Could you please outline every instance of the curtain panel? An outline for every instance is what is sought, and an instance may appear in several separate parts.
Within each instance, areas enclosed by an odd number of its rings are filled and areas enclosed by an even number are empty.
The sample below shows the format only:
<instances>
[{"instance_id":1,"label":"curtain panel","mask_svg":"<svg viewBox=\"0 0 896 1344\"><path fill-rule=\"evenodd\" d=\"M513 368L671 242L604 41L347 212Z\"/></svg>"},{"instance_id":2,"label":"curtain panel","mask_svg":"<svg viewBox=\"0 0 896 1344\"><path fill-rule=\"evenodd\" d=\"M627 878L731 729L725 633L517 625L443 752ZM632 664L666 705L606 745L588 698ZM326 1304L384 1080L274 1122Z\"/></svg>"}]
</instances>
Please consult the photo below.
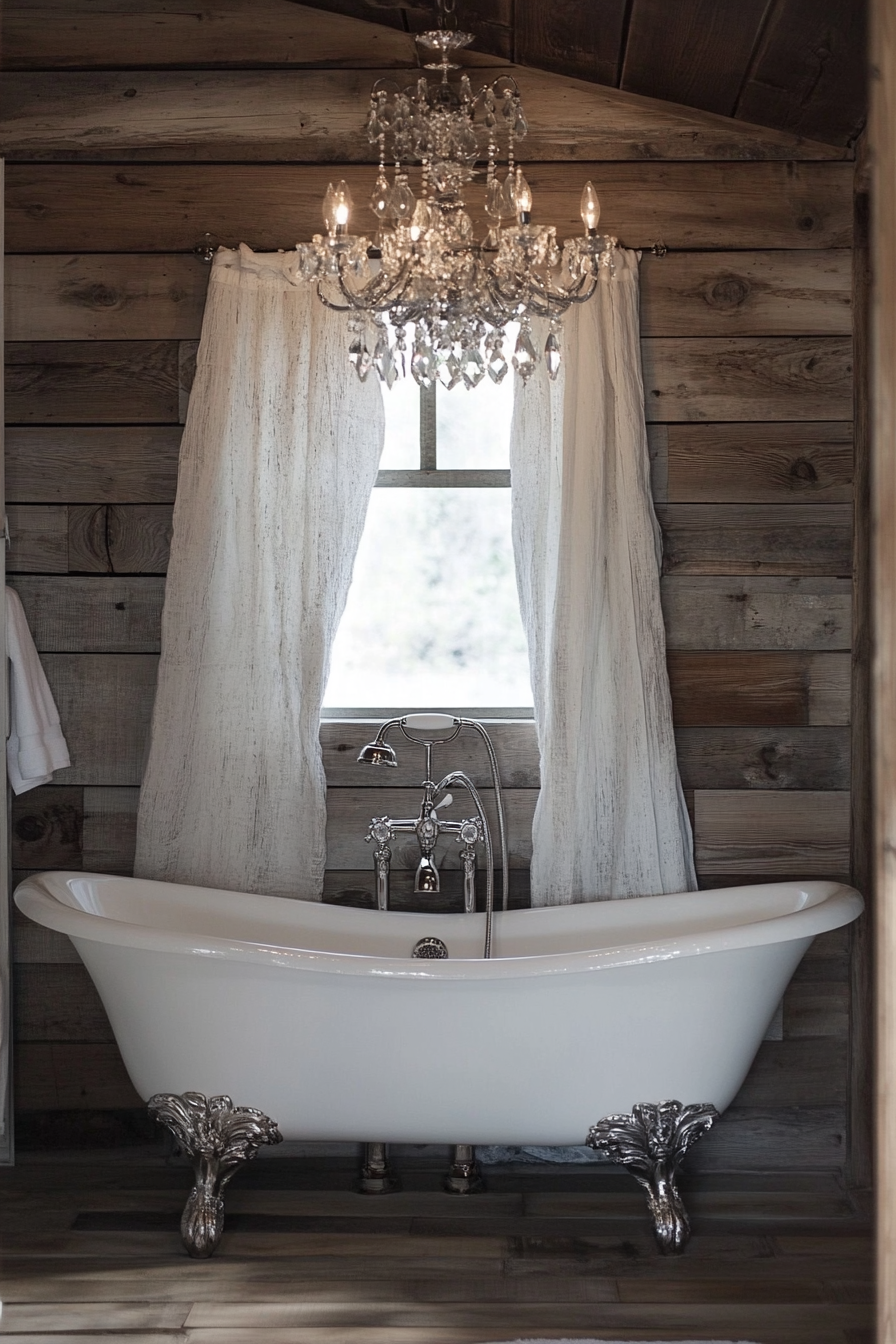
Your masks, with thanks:
<instances>
[{"instance_id":1,"label":"curtain panel","mask_svg":"<svg viewBox=\"0 0 896 1344\"><path fill-rule=\"evenodd\" d=\"M143 877L309 899L321 898L325 863L326 789L319 742L320 711L333 639L343 610L383 442L383 400L375 377L361 385L345 356L349 339L346 317L324 308L312 287L291 276L294 254L253 254L246 248L219 251L214 262L182 450L162 627L162 652L150 744L138 816L136 874Z\"/></svg>"},{"instance_id":2,"label":"curtain panel","mask_svg":"<svg viewBox=\"0 0 896 1344\"><path fill-rule=\"evenodd\" d=\"M517 385L511 440L514 549L523 622L527 634L541 767L541 790L533 822L532 903L540 906L695 889L691 829L677 770L659 583L662 542L652 505L639 343L637 253L618 248L614 274L602 269L595 296L565 315L561 372L551 383L542 362L528 383Z\"/></svg>"}]
</instances>

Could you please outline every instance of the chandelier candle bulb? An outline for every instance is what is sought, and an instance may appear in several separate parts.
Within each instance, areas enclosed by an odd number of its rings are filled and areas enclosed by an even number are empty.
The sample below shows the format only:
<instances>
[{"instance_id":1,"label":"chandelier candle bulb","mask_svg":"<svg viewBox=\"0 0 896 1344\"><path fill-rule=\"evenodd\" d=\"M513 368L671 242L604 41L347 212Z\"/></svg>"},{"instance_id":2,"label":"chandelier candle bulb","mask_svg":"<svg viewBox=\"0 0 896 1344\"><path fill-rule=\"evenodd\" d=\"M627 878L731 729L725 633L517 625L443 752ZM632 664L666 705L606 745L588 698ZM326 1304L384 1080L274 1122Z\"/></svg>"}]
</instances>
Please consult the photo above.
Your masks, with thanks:
<instances>
[{"instance_id":1,"label":"chandelier candle bulb","mask_svg":"<svg viewBox=\"0 0 896 1344\"><path fill-rule=\"evenodd\" d=\"M580 210L581 216L589 236L594 236L600 215L600 205L598 196L590 179L585 185L582 192Z\"/></svg>"},{"instance_id":2,"label":"chandelier candle bulb","mask_svg":"<svg viewBox=\"0 0 896 1344\"><path fill-rule=\"evenodd\" d=\"M344 180L340 180L335 189L332 183L328 184L323 205L323 218L329 233L331 237L345 235L353 202L349 188Z\"/></svg>"},{"instance_id":3,"label":"chandelier candle bulb","mask_svg":"<svg viewBox=\"0 0 896 1344\"><path fill-rule=\"evenodd\" d=\"M451 26L452 0L437 0L439 27L416 38L427 58L423 66L441 77L431 82L423 72L404 88L391 78L378 80L371 91L366 131L378 150L379 168L369 206L379 226L374 241L348 233L352 201L346 182L329 183L322 206L327 235L297 246L296 278L315 283L319 299L331 309L354 314L349 359L360 379L373 370L388 387L408 372L421 387L475 387L485 375L500 383L510 364L525 381L543 361L549 377L557 377L561 359L559 320L570 306L590 299L602 275L612 278L616 239L596 234L600 208L594 186L588 181L580 199L586 235L558 242L555 227L531 224L532 190L516 161L516 146L528 129L517 82L506 73L476 91L466 73L452 84L449 74L460 69L453 57L474 39ZM490 227L478 240L464 194L481 171L484 165L483 200ZM548 319L551 334L542 350L532 337L531 319ZM520 327L511 361L503 353L503 342ZM420 166L419 185L412 189L408 168ZM406 362L409 334L412 354Z\"/></svg>"},{"instance_id":4,"label":"chandelier candle bulb","mask_svg":"<svg viewBox=\"0 0 896 1344\"><path fill-rule=\"evenodd\" d=\"M517 168L514 192L514 200L519 223L525 225L530 223L533 200L531 188L521 169Z\"/></svg>"}]
</instances>

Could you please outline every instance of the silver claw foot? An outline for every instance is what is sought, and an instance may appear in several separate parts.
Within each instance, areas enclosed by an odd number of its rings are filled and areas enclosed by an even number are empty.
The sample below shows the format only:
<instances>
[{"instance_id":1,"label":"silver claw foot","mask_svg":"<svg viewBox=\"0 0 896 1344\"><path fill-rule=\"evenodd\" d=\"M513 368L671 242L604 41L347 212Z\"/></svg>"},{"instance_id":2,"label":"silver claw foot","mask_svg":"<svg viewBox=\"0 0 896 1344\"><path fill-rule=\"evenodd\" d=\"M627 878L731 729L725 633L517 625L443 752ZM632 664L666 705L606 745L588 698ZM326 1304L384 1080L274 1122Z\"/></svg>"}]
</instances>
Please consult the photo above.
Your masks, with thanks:
<instances>
[{"instance_id":1,"label":"silver claw foot","mask_svg":"<svg viewBox=\"0 0 896 1344\"><path fill-rule=\"evenodd\" d=\"M452 1163L443 1181L443 1187L446 1192L461 1195L478 1193L485 1187L480 1167L475 1158L475 1151L473 1145L456 1145Z\"/></svg>"},{"instance_id":2,"label":"silver claw foot","mask_svg":"<svg viewBox=\"0 0 896 1344\"><path fill-rule=\"evenodd\" d=\"M260 1110L235 1106L229 1096L206 1097L197 1091L181 1094L155 1094L147 1103L150 1116L170 1129L178 1146L193 1162L195 1181L181 1218L181 1234L184 1246L192 1258L207 1258L214 1253L222 1236L224 1217L223 1190L240 1165L253 1158L261 1145L281 1143L282 1137L275 1123Z\"/></svg>"},{"instance_id":3,"label":"silver claw foot","mask_svg":"<svg viewBox=\"0 0 896 1344\"><path fill-rule=\"evenodd\" d=\"M609 1115L589 1130L587 1144L628 1168L647 1192L648 1208L653 1221L656 1238L662 1253L682 1253L689 1239L690 1227L687 1213L676 1185L676 1174L687 1149L710 1130L719 1113L712 1104L695 1104L683 1107L680 1102L672 1100L657 1105L648 1103L635 1105L632 1114Z\"/></svg>"},{"instance_id":4,"label":"silver claw foot","mask_svg":"<svg viewBox=\"0 0 896 1344\"><path fill-rule=\"evenodd\" d=\"M364 1157L357 1189L361 1194L376 1195L393 1193L400 1189L400 1182L389 1167L385 1143L366 1143L364 1147Z\"/></svg>"}]
</instances>

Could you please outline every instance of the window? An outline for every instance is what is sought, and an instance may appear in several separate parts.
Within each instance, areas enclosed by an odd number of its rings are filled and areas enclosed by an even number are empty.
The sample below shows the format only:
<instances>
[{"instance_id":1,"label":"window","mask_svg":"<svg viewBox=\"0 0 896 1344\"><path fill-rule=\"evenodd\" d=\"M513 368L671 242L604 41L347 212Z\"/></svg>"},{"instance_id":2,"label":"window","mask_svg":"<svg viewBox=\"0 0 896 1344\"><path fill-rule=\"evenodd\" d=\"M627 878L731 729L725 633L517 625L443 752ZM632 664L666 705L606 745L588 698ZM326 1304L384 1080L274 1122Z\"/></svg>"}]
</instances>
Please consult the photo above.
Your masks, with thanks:
<instances>
[{"instance_id":1,"label":"window","mask_svg":"<svg viewBox=\"0 0 896 1344\"><path fill-rule=\"evenodd\" d=\"M533 715L526 646L519 611L511 545L509 443L513 396L512 376L498 386L486 378L475 389L421 389L409 378L385 392L386 438L377 485L373 493L346 609L335 643L324 713L328 717L425 707L524 717Z\"/></svg>"}]
</instances>

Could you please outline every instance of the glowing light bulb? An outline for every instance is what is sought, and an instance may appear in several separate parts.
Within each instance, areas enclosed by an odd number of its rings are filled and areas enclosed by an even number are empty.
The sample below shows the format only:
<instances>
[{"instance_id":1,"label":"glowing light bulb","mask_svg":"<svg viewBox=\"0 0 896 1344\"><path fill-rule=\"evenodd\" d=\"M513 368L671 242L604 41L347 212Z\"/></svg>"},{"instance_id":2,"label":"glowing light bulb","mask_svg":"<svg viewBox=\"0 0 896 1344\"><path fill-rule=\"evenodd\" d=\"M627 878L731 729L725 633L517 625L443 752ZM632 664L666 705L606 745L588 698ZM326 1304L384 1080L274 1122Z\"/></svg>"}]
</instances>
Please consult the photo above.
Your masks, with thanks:
<instances>
[{"instance_id":1,"label":"glowing light bulb","mask_svg":"<svg viewBox=\"0 0 896 1344\"><path fill-rule=\"evenodd\" d=\"M531 188L519 167L516 171L516 177L514 189L514 201L516 210L521 223L527 223L532 209L533 198Z\"/></svg>"},{"instance_id":2,"label":"glowing light bulb","mask_svg":"<svg viewBox=\"0 0 896 1344\"><path fill-rule=\"evenodd\" d=\"M323 204L323 218L329 233L333 235L338 231L343 232L347 226L353 202L349 188L344 180L340 180L335 187L329 182Z\"/></svg>"},{"instance_id":3,"label":"glowing light bulb","mask_svg":"<svg viewBox=\"0 0 896 1344\"><path fill-rule=\"evenodd\" d=\"M589 233L593 233L596 229L600 216L600 201L590 179L585 185L582 192L580 206L581 217Z\"/></svg>"}]
</instances>

